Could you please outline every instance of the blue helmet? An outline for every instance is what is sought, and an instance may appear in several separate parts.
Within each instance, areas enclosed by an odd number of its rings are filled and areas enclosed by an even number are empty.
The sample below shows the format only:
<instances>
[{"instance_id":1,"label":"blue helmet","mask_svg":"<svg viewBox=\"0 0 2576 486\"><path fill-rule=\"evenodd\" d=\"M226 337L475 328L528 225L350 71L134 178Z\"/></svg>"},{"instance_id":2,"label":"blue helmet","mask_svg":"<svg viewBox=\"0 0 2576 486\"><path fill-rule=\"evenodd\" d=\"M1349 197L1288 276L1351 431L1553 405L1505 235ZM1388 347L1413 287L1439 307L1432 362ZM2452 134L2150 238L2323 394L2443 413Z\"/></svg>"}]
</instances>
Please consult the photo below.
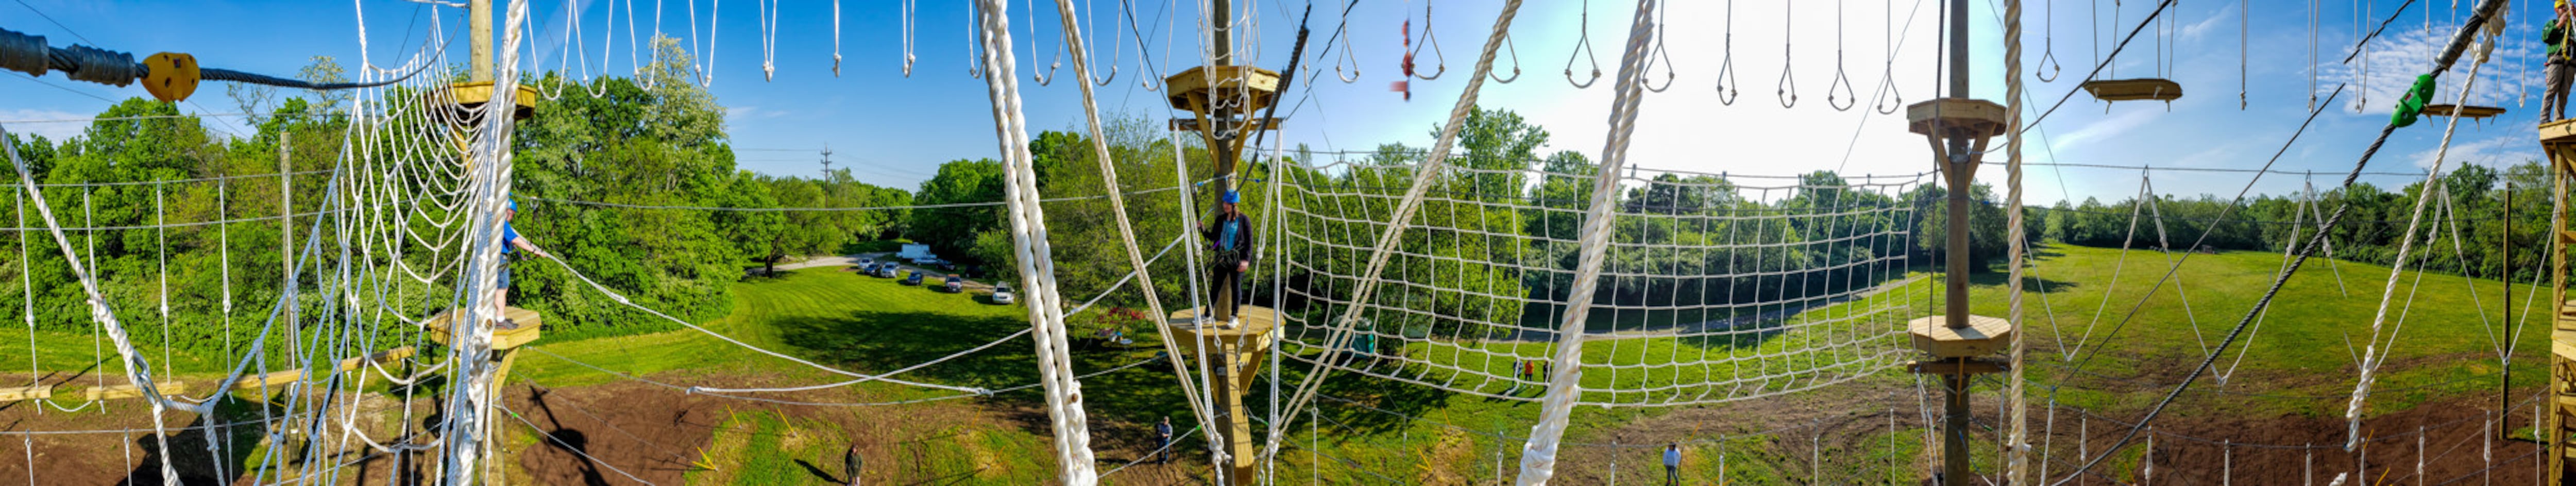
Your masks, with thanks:
<instances>
[{"instance_id":1,"label":"blue helmet","mask_svg":"<svg viewBox=\"0 0 2576 486\"><path fill-rule=\"evenodd\" d=\"M505 200L507 204L506 209L510 211L517 211L517 205L515 199L508 199Z\"/></svg>"},{"instance_id":2,"label":"blue helmet","mask_svg":"<svg viewBox=\"0 0 2576 486\"><path fill-rule=\"evenodd\" d=\"M1235 190L1228 190L1223 194L1222 201L1229 204L1235 204L1240 202L1240 193Z\"/></svg>"}]
</instances>

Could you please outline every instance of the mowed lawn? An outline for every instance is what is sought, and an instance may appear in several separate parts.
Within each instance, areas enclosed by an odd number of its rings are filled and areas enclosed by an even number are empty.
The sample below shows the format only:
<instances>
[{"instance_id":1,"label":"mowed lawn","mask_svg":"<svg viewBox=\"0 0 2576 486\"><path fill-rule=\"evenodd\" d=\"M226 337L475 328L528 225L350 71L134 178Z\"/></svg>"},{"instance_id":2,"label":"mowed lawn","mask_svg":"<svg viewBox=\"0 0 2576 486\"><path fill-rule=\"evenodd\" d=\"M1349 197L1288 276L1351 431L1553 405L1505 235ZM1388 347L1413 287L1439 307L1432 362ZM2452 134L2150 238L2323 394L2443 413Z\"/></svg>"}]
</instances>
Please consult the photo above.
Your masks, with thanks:
<instances>
[{"instance_id":1,"label":"mowed lawn","mask_svg":"<svg viewBox=\"0 0 2576 486\"><path fill-rule=\"evenodd\" d=\"M2165 392L2224 338L2261 297L2285 261L2280 253L2242 252L2191 255L2170 281L2149 293L2170 266L2167 254L2146 250L2122 250L2058 245L2044 248L2026 278L2024 310L2031 375L2046 383L2065 383L2060 402L2114 412L2145 406ZM2215 368L2196 388L2222 389L2212 378L2234 368L2223 390L2245 393L2229 401L2250 409L2230 413L2262 412L2340 415L2357 377L2358 357L2371 348L2372 324L2389 281L2390 267L2313 258L2293 277L2240 341L2214 364ZM2401 274L2380 329L2379 351L2388 353L2370 401L2373 412L2401 410L2431 400L2495 391L2507 328L2504 282L2412 271ZM2549 293L2526 283L2512 286L2512 306L2530 320L2515 338L2520 372L2513 377L2518 387L2530 387L2548 380L2540 362L2548 352ZM1975 314L2003 316L2008 308L2002 274L1980 275L1971 294ZM2439 259L2452 258L2445 248L2423 248Z\"/></svg>"}]
</instances>

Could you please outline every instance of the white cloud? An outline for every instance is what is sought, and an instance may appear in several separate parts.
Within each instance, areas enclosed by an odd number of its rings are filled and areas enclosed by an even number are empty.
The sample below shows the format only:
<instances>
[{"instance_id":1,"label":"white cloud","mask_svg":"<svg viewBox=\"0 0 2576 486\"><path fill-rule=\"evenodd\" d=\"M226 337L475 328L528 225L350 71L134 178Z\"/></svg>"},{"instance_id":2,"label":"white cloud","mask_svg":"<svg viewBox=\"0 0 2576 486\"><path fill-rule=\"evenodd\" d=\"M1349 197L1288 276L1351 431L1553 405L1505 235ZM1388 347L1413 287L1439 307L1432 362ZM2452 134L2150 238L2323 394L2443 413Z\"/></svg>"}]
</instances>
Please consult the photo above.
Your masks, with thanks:
<instances>
[{"instance_id":1,"label":"white cloud","mask_svg":"<svg viewBox=\"0 0 2576 486\"><path fill-rule=\"evenodd\" d=\"M2168 113L2160 110L2125 110L2100 121L2085 125L2074 131L2054 136L2053 150L2070 152L2088 143L2097 143L2115 138L2122 134L2146 125Z\"/></svg>"},{"instance_id":2,"label":"white cloud","mask_svg":"<svg viewBox=\"0 0 2576 486\"><path fill-rule=\"evenodd\" d=\"M2184 27L2181 32L2185 40L2198 41L2207 34L2221 25L2221 21L2235 19L2239 9L2234 3L2226 7L2218 9L2207 19Z\"/></svg>"},{"instance_id":3,"label":"white cloud","mask_svg":"<svg viewBox=\"0 0 2576 486\"><path fill-rule=\"evenodd\" d=\"M56 110L30 109L0 109L0 123L6 123L9 132L38 135L57 141L81 134L88 125L89 115Z\"/></svg>"},{"instance_id":4,"label":"white cloud","mask_svg":"<svg viewBox=\"0 0 2576 486\"><path fill-rule=\"evenodd\" d=\"M2443 157L2453 162L2445 170L2454 170L2464 163L2494 166L2504 166L2521 163L2526 160L2540 160L2544 157L2537 149L2535 129L2525 126L2517 130L2508 130L2503 134L2476 140L2455 140ZM2430 168L2438 146L2417 152L2411 157L2418 168Z\"/></svg>"},{"instance_id":5,"label":"white cloud","mask_svg":"<svg viewBox=\"0 0 2576 486\"><path fill-rule=\"evenodd\" d=\"M2320 60L2320 96L2338 82L2353 83L2345 108L2367 114L2387 114L2419 75L2426 73L2435 54L2445 47L2459 25L2436 23L2429 31L2422 27L2392 26L2371 43L2367 55L2348 64L2339 64L2339 54ZM2478 70L2475 91L2469 95L2469 105L2519 107L2540 94L2539 52L2535 42L2511 42L2515 39L2537 38L2526 25L2516 24L2506 34L2507 41L2499 45ZM2437 81L2435 104L2457 103L2460 88L2466 81L2474 56L2465 55ZM2348 40L2329 52L2347 52Z\"/></svg>"}]
</instances>

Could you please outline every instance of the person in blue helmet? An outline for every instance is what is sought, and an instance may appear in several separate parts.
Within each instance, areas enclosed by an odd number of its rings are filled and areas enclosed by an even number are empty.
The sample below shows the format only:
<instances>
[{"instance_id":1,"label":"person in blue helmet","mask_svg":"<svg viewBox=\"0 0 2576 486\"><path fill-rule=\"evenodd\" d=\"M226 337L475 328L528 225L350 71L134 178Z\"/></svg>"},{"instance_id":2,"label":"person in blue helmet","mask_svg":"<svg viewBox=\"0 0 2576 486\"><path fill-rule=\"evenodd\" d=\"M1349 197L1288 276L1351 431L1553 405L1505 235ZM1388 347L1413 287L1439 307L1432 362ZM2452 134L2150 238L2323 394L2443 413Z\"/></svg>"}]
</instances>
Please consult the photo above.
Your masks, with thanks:
<instances>
[{"instance_id":1,"label":"person in blue helmet","mask_svg":"<svg viewBox=\"0 0 2576 486\"><path fill-rule=\"evenodd\" d=\"M1241 276L1251 268L1252 224L1237 208L1240 198L1239 191L1229 190L1223 194L1219 213L1201 226L1200 231L1209 242L1211 253L1211 287L1232 296L1240 296ZM1233 316L1240 307L1240 298L1218 300L1224 306L1222 315Z\"/></svg>"},{"instance_id":2,"label":"person in blue helmet","mask_svg":"<svg viewBox=\"0 0 2576 486\"><path fill-rule=\"evenodd\" d=\"M539 256L553 258L553 256L536 246L517 232L511 222L517 213L517 205L514 199L508 201L505 209L500 240L503 244L501 251L503 257L498 267L498 275L497 284L493 299L499 309L508 309L508 295L512 284L511 261L517 257L514 250L522 249ZM515 323L505 317L501 327L507 329L516 327Z\"/></svg>"}]
</instances>

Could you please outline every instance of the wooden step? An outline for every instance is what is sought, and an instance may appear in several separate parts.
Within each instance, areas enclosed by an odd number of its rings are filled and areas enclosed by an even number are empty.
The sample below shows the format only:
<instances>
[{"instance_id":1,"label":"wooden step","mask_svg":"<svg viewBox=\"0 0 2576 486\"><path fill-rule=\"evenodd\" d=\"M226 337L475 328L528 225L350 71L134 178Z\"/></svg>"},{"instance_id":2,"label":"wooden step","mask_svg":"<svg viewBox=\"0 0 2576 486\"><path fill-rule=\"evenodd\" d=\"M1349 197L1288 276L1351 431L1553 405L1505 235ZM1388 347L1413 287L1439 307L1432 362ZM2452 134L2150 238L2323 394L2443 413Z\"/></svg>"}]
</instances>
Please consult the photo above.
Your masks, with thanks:
<instances>
[{"instance_id":1,"label":"wooden step","mask_svg":"<svg viewBox=\"0 0 2576 486\"><path fill-rule=\"evenodd\" d=\"M84 391L86 399L92 401L112 399L141 398L143 394L139 388L131 384L124 384L90 388ZM165 396L184 393L186 387L184 383L176 382L156 383L159 392Z\"/></svg>"},{"instance_id":2,"label":"wooden step","mask_svg":"<svg viewBox=\"0 0 2576 486\"><path fill-rule=\"evenodd\" d=\"M2552 332L2552 348L2555 355L2561 360L2576 361L2576 330L2571 330L2563 327Z\"/></svg>"},{"instance_id":3,"label":"wooden step","mask_svg":"<svg viewBox=\"0 0 2576 486\"><path fill-rule=\"evenodd\" d=\"M37 386L13 387L0 388L0 402L11 402L25 400L50 399L54 390L52 386L39 385Z\"/></svg>"},{"instance_id":4,"label":"wooden step","mask_svg":"<svg viewBox=\"0 0 2576 486\"><path fill-rule=\"evenodd\" d=\"M491 348L496 350L511 349L534 341L540 336L542 324L540 315L535 311L514 307L507 307L502 314L517 325L515 329L495 330L491 339ZM450 334L448 322L454 317L454 312L450 311L422 321L429 338L442 345L449 345Z\"/></svg>"}]
</instances>

